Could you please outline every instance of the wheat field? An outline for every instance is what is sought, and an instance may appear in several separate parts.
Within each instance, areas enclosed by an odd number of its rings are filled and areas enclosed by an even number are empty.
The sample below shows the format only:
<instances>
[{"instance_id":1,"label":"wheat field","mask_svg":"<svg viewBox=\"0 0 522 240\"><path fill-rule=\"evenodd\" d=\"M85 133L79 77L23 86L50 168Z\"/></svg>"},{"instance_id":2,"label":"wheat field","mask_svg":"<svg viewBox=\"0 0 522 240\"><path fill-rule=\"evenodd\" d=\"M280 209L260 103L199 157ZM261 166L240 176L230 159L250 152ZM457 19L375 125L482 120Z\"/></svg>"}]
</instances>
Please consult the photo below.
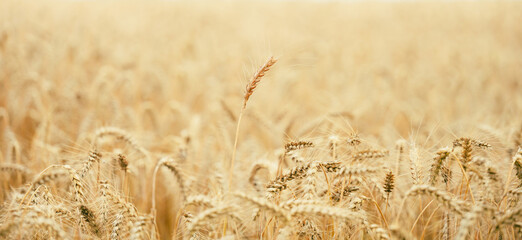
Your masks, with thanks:
<instances>
[{"instance_id":1,"label":"wheat field","mask_svg":"<svg viewBox=\"0 0 522 240\"><path fill-rule=\"evenodd\" d=\"M451 239L522 239L522 1L395 2L259 1L139 1L2 0L0 6L0 239Z\"/></svg>"}]
</instances>

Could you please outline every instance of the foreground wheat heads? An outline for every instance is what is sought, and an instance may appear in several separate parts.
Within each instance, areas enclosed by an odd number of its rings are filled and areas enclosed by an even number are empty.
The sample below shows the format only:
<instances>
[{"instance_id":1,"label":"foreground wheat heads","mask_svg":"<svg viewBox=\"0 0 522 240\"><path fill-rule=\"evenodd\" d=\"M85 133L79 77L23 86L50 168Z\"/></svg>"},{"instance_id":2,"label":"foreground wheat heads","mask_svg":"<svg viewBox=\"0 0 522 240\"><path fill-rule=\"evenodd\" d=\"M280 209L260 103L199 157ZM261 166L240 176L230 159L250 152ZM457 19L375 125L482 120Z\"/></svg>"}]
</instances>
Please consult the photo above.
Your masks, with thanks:
<instances>
[{"instance_id":1,"label":"foreground wheat heads","mask_svg":"<svg viewBox=\"0 0 522 240\"><path fill-rule=\"evenodd\" d=\"M216 190L200 192L185 169L185 156L183 146L179 150L181 155L175 156L166 155L157 160L126 131L115 127L100 128L91 135L92 149L77 166L54 164L37 173L15 159L19 151L16 142L12 143L12 157L2 164L0 169L6 177L3 184L21 183L25 185L5 191L0 236L7 239L64 239L68 238L95 239L160 239L157 221L165 221L157 213L157 181L171 181L157 178L162 168L172 173L180 203L175 219L174 238L193 239L223 238L228 239L336 239L352 237L374 239L424 239L428 231L438 230L440 239L495 238L512 239L521 238L522 207L519 200L522 190L522 150L515 144L510 152L513 163L507 168L507 176L500 173L492 160L482 155L493 147L481 140L464 137L455 139L452 145L432 153L433 159L419 159L417 147L402 140L397 141L397 151L391 153L386 149L375 149L367 145L355 133L345 139L331 136L313 141L289 141L284 145L275 162L263 161L253 163L248 175L235 173L234 164L240 122L247 103L261 79L276 61L271 57L257 72L248 84L238 121L232 156L227 176L218 168L213 171L219 184ZM147 175L152 170L151 212L139 211L128 194L129 188L148 189L147 182L139 179L141 175ZM409 167L410 179L401 178L400 189L396 189L395 175ZM235 190L232 180L246 178L250 186L240 191ZM120 148L110 148L118 144L129 149L134 155L127 157ZM421 161L430 161L430 169L423 169ZM150 169L146 164L151 161L157 161L156 168ZM397 160L384 162L380 159L391 157ZM413 223L404 222L404 218L416 219ZM187 136L180 144L190 141ZM131 177L136 178L137 182L128 181ZM229 178L226 185L221 179ZM410 211L417 207L421 211Z\"/></svg>"}]
</instances>

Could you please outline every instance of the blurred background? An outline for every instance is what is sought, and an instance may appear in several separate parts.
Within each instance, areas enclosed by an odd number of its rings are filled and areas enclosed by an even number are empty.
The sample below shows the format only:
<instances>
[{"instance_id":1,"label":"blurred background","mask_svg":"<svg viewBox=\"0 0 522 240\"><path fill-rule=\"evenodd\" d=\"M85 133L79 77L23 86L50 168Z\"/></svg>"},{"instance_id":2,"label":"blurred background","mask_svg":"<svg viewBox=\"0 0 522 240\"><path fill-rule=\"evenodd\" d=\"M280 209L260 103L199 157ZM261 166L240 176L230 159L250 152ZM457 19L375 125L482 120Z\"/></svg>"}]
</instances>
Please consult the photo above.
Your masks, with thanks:
<instances>
[{"instance_id":1,"label":"blurred background","mask_svg":"<svg viewBox=\"0 0 522 240\"><path fill-rule=\"evenodd\" d=\"M37 85L53 92L41 97L43 108L76 107L73 118L82 118L94 109L78 109L92 106L75 102L88 100L85 95L92 93L100 104L117 101L119 105L133 108L148 101L154 109L164 106L166 102L175 101L195 114L204 114L216 109L224 102L237 109L241 102L242 90L252 72L273 54L280 60L270 79L265 81L254 97L256 103L250 105L269 116L286 111L308 118L339 112L349 113L355 125L366 132L379 132L385 127L404 137L409 134L412 126L433 121L438 124L459 123L484 123L500 126L515 118L520 118L522 55L522 6L519 1L396 2L260 1L37 1L2 1L0 6L1 90L0 105L8 110L14 119L30 109L28 96ZM116 116L104 116L98 124L118 124ZM118 99L123 94L130 99Z\"/></svg>"}]
</instances>

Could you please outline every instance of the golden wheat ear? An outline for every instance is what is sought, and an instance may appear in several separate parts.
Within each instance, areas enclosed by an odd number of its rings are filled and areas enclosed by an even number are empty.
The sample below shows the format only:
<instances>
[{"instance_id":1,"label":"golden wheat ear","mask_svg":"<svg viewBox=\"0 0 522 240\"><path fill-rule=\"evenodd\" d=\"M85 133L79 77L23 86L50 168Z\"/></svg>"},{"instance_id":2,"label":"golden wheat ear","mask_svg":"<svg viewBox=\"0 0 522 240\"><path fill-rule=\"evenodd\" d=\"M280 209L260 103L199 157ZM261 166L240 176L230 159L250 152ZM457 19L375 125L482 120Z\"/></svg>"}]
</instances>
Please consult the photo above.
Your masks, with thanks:
<instances>
[{"instance_id":1,"label":"golden wheat ear","mask_svg":"<svg viewBox=\"0 0 522 240\"><path fill-rule=\"evenodd\" d=\"M307 141L293 141L285 144L285 152L289 153L288 152L300 149L313 147L314 146L313 142Z\"/></svg>"},{"instance_id":2,"label":"golden wheat ear","mask_svg":"<svg viewBox=\"0 0 522 240\"><path fill-rule=\"evenodd\" d=\"M238 117L235 136L233 149L232 154L232 158L230 159L229 170L229 180L228 185L229 189L233 178L232 173L233 175L234 163L236 154L238 139L239 131L242 117L245 109L246 109L246 105L250 97L263 77L277 61L274 57L270 57L253 76L249 82L246 86L243 103L240 113Z\"/></svg>"},{"instance_id":3,"label":"golden wheat ear","mask_svg":"<svg viewBox=\"0 0 522 240\"><path fill-rule=\"evenodd\" d=\"M394 179L395 177L392 171L390 171L386 174L383 186L383 188L386 193L386 198L389 198L389 196L392 192L395 186L394 183Z\"/></svg>"},{"instance_id":4,"label":"golden wheat ear","mask_svg":"<svg viewBox=\"0 0 522 240\"><path fill-rule=\"evenodd\" d=\"M253 76L252 78L246 86L246 88L244 98L243 108L246 108L246 105L250 97L261 80L263 76L265 76L266 72L270 70L270 68L278 61L274 57L270 57Z\"/></svg>"},{"instance_id":5,"label":"golden wheat ear","mask_svg":"<svg viewBox=\"0 0 522 240\"><path fill-rule=\"evenodd\" d=\"M94 213L91 209L86 206L82 204L82 205L79 206L80 213L84 220L88 225L90 229L95 235L100 236L100 229L97 223L96 222L96 217Z\"/></svg>"}]
</instances>

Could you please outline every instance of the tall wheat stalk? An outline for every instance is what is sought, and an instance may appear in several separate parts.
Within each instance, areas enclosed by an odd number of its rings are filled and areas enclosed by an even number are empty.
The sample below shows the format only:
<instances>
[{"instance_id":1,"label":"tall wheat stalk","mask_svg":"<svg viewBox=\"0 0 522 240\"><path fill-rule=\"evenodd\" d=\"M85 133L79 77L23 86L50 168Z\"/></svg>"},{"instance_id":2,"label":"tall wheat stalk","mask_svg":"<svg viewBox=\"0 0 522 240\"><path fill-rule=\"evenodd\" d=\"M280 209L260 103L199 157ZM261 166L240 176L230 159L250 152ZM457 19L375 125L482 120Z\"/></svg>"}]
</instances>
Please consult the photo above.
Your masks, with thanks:
<instances>
[{"instance_id":1,"label":"tall wheat stalk","mask_svg":"<svg viewBox=\"0 0 522 240\"><path fill-rule=\"evenodd\" d=\"M243 104L240 111L237 122L232 155L229 166L229 180L227 185L230 191L230 186L233 179L234 165L236 156L239 134L240 126L243 114L246 108L247 103L250 97L263 77L277 61L274 57L270 57L259 69L253 76L246 86L245 93L243 99Z\"/></svg>"}]
</instances>

